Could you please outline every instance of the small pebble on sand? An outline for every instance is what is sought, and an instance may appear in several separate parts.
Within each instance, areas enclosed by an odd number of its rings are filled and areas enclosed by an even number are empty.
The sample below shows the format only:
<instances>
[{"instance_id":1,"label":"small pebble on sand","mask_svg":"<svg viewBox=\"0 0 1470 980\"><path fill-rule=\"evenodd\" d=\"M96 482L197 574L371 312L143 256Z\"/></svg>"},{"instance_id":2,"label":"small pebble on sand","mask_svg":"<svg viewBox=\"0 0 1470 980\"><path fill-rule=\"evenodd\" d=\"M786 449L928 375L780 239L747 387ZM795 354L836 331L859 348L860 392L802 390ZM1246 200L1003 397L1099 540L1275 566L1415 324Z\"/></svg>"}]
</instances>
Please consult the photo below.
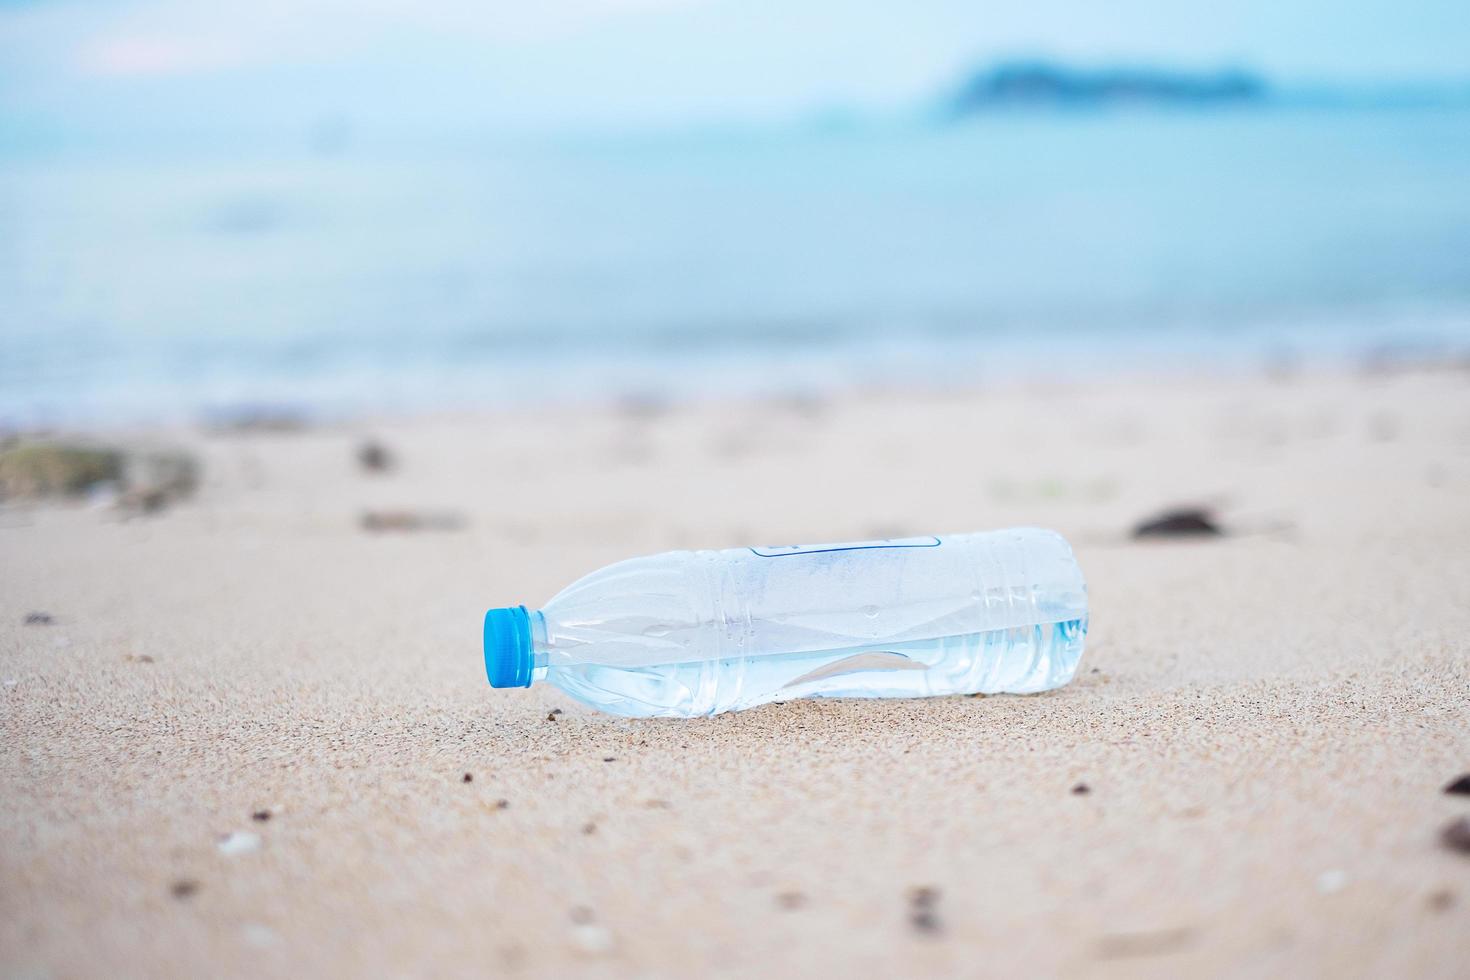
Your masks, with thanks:
<instances>
[{"instance_id":1,"label":"small pebble on sand","mask_svg":"<svg viewBox=\"0 0 1470 980\"><path fill-rule=\"evenodd\" d=\"M939 889L929 886L916 886L909 891L909 898L912 905L920 907L929 907L936 903L940 895Z\"/></svg>"},{"instance_id":2,"label":"small pebble on sand","mask_svg":"<svg viewBox=\"0 0 1470 980\"><path fill-rule=\"evenodd\" d=\"M934 935L942 931L942 926L937 914L936 908L940 894L939 890L931 886L918 886L909 891L910 910L909 920L912 927L922 934Z\"/></svg>"},{"instance_id":3,"label":"small pebble on sand","mask_svg":"<svg viewBox=\"0 0 1470 980\"><path fill-rule=\"evenodd\" d=\"M1091 789L1089 785L1085 783L1080 782L1074 785L1073 785L1070 791L1073 795L1086 795L1090 793Z\"/></svg>"},{"instance_id":4,"label":"small pebble on sand","mask_svg":"<svg viewBox=\"0 0 1470 980\"><path fill-rule=\"evenodd\" d=\"M558 708L554 708L546 716L547 721L556 721L557 716L563 714L562 709Z\"/></svg>"},{"instance_id":5,"label":"small pebble on sand","mask_svg":"<svg viewBox=\"0 0 1470 980\"><path fill-rule=\"evenodd\" d=\"M910 919L911 924L916 931L928 934L935 934L942 930L938 918L931 910L921 910L913 913Z\"/></svg>"},{"instance_id":6,"label":"small pebble on sand","mask_svg":"<svg viewBox=\"0 0 1470 980\"><path fill-rule=\"evenodd\" d=\"M1450 795L1470 795L1470 773L1465 773L1450 782L1443 788L1443 792Z\"/></svg>"},{"instance_id":7,"label":"small pebble on sand","mask_svg":"<svg viewBox=\"0 0 1470 980\"><path fill-rule=\"evenodd\" d=\"M26 625L52 625L55 619L48 613L36 611L28 613L23 620Z\"/></svg>"},{"instance_id":8,"label":"small pebble on sand","mask_svg":"<svg viewBox=\"0 0 1470 980\"><path fill-rule=\"evenodd\" d=\"M267 808L257 810L252 813L252 820L259 822L267 822L273 817L273 811Z\"/></svg>"},{"instance_id":9,"label":"small pebble on sand","mask_svg":"<svg viewBox=\"0 0 1470 980\"><path fill-rule=\"evenodd\" d=\"M574 926L571 932L571 941L576 950L586 955L602 955L611 951L613 946L613 937L609 930L594 922Z\"/></svg>"},{"instance_id":10,"label":"small pebble on sand","mask_svg":"<svg viewBox=\"0 0 1470 980\"><path fill-rule=\"evenodd\" d=\"M1197 538L1222 536L1224 532L1211 512L1203 508L1184 507L1168 509L1142 520L1135 525L1131 535L1136 539L1159 538Z\"/></svg>"},{"instance_id":11,"label":"small pebble on sand","mask_svg":"<svg viewBox=\"0 0 1470 980\"><path fill-rule=\"evenodd\" d=\"M191 879L182 879L174 881L170 887L170 892L175 898L184 899L191 897L199 891L201 885L198 881Z\"/></svg>"},{"instance_id":12,"label":"small pebble on sand","mask_svg":"<svg viewBox=\"0 0 1470 980\"><path fill-rule=\"evenodd\" d=\"M1470 817L1461 816L1451 821L1442 828L1440 838L1443 845L1448 848L1466 854L1470 854Z\"/></svg>"},{"instance_id":13,"label":"small pebble on sand","mask_svg":"<svg viewBox=\"0 0 1470 980\"><path fill-rule=\"evenodd\" d=\"M237 831L221 836L217 843L218 850L225 856L236 856L253 852L259 849L261 845L261 839L256 833Z\"/></svg>"},{"instance_id":14,"label":"small pebble on sand","mask_svg":"<svg viewBox=\"0 0 1470 980\"><path fill-rule=\"evenodd\" d=\"M603 954L612 948L612 937L610 931L595 922L596 917L594 911L589 906L579 905L569 909L569 917L573 925L571 936L573 946L581 952L590 955Z\"/></svg>"},{"instance_id":15,"label":"small pebble on sand","mask_svg":"<svg viewBox=\"0 0 1470 980\"><path fill-rule=\"evenodd\" d=\"M473 774L469 772L465 772L462 777L462 783L469 783L473 782Z\"/></svg>"},{"instance_id":16,"label":"small pebble on sand","mask_svg":"<svg viewBox=\"0 0 1470 980\"><path fill-rule=\"evenodd\" d=\"M381 443L375 440L367 440L360 444L357 450L357 461L363 470L370 473L380 473L385 472L393 468L394 460L390 451Z\"/></svg>"}]
</instances>

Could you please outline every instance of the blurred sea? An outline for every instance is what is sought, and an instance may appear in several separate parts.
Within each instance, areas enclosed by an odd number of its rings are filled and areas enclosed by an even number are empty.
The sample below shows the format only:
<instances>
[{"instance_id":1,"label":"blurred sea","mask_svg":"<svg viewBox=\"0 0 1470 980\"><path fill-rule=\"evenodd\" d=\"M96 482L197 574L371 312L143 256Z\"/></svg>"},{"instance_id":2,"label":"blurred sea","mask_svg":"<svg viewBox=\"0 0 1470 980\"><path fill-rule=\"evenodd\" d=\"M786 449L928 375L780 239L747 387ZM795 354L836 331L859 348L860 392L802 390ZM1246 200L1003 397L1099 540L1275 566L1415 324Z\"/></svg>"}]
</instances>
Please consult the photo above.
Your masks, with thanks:
<instances>
[{"instance_id":1,"label":"blurred sea","mask_svg":"<svg viewBox=\"0 0 1470 980\"><path fill-rule=\"evenodd\" d=\"M1009 377L1260 364L1264 358L1343 359L1386 348L1435 356L1470 351L1470 108L997 113L956 126L831 124L779 131L716 131L515 143L461 138L370 139L339 120L312 136L205 143L177 140L0 142L0 422L13 425L187 418L244 405L290 406L309 413L408 412L529 400L818 391L851 384L950 384Z\"/></svg>"}]
</instances>

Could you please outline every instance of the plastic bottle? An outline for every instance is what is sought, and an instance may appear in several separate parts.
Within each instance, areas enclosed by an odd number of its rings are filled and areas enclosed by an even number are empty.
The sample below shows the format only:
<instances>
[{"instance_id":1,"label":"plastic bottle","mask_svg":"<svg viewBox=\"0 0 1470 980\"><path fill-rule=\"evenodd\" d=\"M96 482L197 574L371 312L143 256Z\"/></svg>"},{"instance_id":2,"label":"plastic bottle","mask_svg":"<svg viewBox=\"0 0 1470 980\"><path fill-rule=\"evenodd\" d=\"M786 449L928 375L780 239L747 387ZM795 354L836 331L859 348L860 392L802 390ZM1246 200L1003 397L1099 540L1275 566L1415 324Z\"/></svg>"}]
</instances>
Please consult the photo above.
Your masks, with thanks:
<instances>
[{"instance_id":1,"label":"plastic bottle","mask_svg":"<svg viewBox=\"0 0 1470 980\"><path fill-rule=\"evenodd\" d=\"M596 708L627 716L692 717L805 697L913 697L973 693L1031 693L1063 686L1076 672L1088 624L1085 581L1066 541L1053 531L1025 528L991 532L868 542L673 552L615 563L574 582L536 612L521 606L488 610L483 624L486 670L492 687L523 687L543 679Z\"/></svg>"}]
</instances>

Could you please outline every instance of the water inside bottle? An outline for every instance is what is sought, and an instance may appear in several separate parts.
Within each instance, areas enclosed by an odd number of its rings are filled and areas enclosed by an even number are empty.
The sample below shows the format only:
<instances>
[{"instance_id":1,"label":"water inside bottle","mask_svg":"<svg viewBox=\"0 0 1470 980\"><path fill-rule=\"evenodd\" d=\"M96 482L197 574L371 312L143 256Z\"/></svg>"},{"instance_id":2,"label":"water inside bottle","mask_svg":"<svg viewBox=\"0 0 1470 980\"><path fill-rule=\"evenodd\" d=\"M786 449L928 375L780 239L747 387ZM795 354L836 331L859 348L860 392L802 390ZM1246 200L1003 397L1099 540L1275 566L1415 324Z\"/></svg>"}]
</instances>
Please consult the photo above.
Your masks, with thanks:
<instances>
[{"instance_id":1,"label":"water inside bottle","mask_svg":"<svg viewBox=\"0 0 1470 980\"><path fill-rule=\"evenodd\" d=\"M1033 693L1058 687L1070 680L1080 660L1087 624L1084 618L884 645L633 667L580 664L552 666L555 683L587 702L608 711L631 716L679 716L709 714L807 697L922 697L951 694Z\"/></svg>"}]
</instances>

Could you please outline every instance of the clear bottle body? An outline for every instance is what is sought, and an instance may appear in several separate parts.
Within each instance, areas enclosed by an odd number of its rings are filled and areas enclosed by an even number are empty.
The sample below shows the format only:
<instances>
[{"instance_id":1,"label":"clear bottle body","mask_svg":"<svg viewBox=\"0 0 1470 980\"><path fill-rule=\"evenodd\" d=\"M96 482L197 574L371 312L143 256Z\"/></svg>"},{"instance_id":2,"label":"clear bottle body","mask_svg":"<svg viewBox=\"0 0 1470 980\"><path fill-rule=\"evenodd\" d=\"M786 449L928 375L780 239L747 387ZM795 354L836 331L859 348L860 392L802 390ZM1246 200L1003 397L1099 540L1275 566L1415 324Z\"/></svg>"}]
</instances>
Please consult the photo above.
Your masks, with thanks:
<instances>
[{"instance_id":1,"label":"clear bottle body","mask_svg":"<svg viewBox=\"0 0 1470 980\"><path fill-rule=\"evenodd\" d=\"M610 565L575 582L529 617L535 679L547 680L587 704L628 717L692 717L804 697L913 697L976 693L1029 693L1058 687L1070 681L1081 657L1087 624L1086 585L1068 544L1053 531L1023 529L889 541L668 553Z\"/></svg>"}]
</instances>

